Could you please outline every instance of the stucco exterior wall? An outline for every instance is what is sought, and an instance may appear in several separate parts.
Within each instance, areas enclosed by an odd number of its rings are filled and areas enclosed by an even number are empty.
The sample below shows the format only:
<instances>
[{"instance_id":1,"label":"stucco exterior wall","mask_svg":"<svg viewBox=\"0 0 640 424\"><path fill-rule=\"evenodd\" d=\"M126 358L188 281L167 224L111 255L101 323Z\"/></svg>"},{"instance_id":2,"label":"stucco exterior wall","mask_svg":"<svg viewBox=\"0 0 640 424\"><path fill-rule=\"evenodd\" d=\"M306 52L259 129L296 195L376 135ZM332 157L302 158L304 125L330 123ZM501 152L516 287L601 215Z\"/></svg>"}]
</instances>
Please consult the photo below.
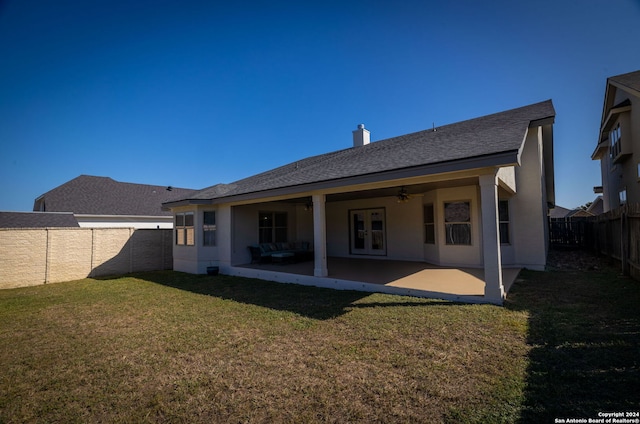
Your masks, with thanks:
<instances>
[{"instance_id":1,"label":"stucco exterior wall","mask_svg":"<svg viewBox=\"0 0 640 424\"><path fill-rule=\"evenodd\" d=\"M632 103L632 108L630 112L620 116L620 120L623 133L621 143L628 143L632 154L625 160L619 164L621 176L618 189L612 194L619 203L618 190L625 188L627 193L627 203L640 203L640 181L638 171L638 167L640 163L640 98L629 96Z\"/></svg>"},{"instance_id":2,"label":"stucco exterior wall","mask_svg":"<svg viewBox=\"0 0 640 424\"><path fill-rule=\"evenodd\" d=\"M524 266L533 269L544 269L546 263L547 245L546 221L547 209L544 187L542 160L542 137L541 128L533 128L528 131L521 157L521 166L516 168L516 176L517 194L510 199L510 214L512 235L513 263L505 263L504 265Z\"/></svg>"},{"instance_id":3,"label":"stucco exterior wall","mask_svg":"<svg viewBox=\"0 0 640 424\"><path fill-rule=\"evenodd\" d=\"M127 228L95 229L73 228L0 229L0 288L11 288L74 280L89 277L124 274L129 272L171 269L173 262L171 244L172 236L170 230L136 230Z\"/></svg>"},{"instance_id":4,"label":"stucco exterior wall","mask_svg":"<svg viewBox=\"0 0 640 424\"><path fill-rule=\"evenodd\" d=\"M478 190L478 186L465 186L459 187L435 190L436 227L435 229L436 235L437 257L436 264L450 266L467 266L478 267L482 266L482 245L481 232L480 209ZM471 245L446 245L444 214L444 204L448 202L454 202L456 201L469 201L471 208Z\"/></svg>"},{"instance_id":5,"label":"stucco exterior wall","mask_svg":"<svg viewBox=\"0 0 640 424\"><path fill-rule=\"evenodd\" d=\"M383 208L385 210L386 224L385 234L387 249L386 254L383 258L399 260L423 260L422 243L422 205L421 196L414 196L407 203L398 203L396 197L387 197L327 203L327 255L342 257L356 256L360 257L363 255L352 255L350 251L349 229L349 211L354 210Z\"/></svg>"},{"instance_id":6,"label":"stucco exterior wall","mask_svg":"<svg viewBox=\"0 0 640 424\"><path fill-rule=\"evenodd\" d=\"M617 89L612 104L617 105L629 98L631 104L631 110L620 114L616 120L611 123L613 128L620 122L621 130L621 142L624 149L629 149L632 154L617 164L612 164L608 151L600 160L603 191L604 212L621 207L619 195L620 190L626 189L627 197L627 203L640 203L640 180L639 175L640 153L640 98L620 89Z\"/></svg>"}]
</instances>

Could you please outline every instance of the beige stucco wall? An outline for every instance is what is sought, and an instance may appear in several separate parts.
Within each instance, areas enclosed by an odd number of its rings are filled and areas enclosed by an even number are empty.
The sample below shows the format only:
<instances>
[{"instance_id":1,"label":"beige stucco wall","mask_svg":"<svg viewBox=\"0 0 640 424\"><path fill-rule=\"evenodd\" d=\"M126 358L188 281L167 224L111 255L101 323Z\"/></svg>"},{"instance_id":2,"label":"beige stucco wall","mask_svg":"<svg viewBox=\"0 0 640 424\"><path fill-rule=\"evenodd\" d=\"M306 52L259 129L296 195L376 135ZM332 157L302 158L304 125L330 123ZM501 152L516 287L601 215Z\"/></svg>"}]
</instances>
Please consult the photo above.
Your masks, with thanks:
<instances>
[{"instance_id":1,"label":"beige stucco wall","mask_svg":"<svg viewBox=\"0 0 640 424\"><path fill-rule=\"evenodd\" d=\"M98 229L78 228L50 228L48 229L0 229L0 288L12 288L73 280L94 276L117 275L131 272L167 269L172 268L171 230L137 230L125 228Z\"/></svg>"},{"instance_id":2,"label":"beige stucco wall","mask_svg":"<svg viewBox=\"0 0 640 424\"><path fill-rule=\"evenodd\" d=\"M612 124L614 128L619 122L621 126L621 141L624 149L629 148L632 154L620 163L612 164L608 153L601 158L601 174L604 191L603 196L605 212L620 207L619 196L619 191L625 187L627 191L627 203L640 203L640 180L638 176L638 167L640 163L640 98L620 89L616 89L613 104L616 105L627 99L631 100L631 111L622 113Z\"/></svg>"},{"instance_id":3,"label":"beige stucco wall","mask_svg":"<svg viewBox=\"0 0 640 424\"><path fill-rule=\"evenodd\" d=\"M541 160L542 154L542 128L533 128L528 131L521 157L521 166L516 168L516 177L517 193L510 200L510 210L513 262L505 261L504 265L522 266L533 269L543 269L546 263L547 245L547 238L546 225L547 207L543 183L544 179L544 171Z\"/></svg>"},{"instance_id":4,"label":"beige stucco wall","mask_svg":"<svg viewBox=\"0 0 640 424\"><path fill-rule=\"evenodd\" d=\"M424 245L425 260L432 263L442 265L478 267L482 265L481 251L482 247L478 186L463 186L458 187L434 190L424 195L424 204L432 203L434 207L435 221L435 237L436 243L432 245ZM471 245L447 245L445 236L444 203L455 201L469 201L471 208Z\"/></svg>"},{"instance_id":5,"label":"beige stucco wall","mask_svg":"<svg viewBox=\"0 0 640 424\"><path fill-rule=\"evenodd\" d=\"M406 203L398 203L396 197L386 197L326 203L327 239L327 255L341 257L358 256L362 255L351 255L349 236L350 232L349 223L349 211L353 210L381 208L385 210L386 224L386 241L387 247L386 258L398 260L422 260L422 233L420 229L422 225L422 203L421 196L415 196Z\"/></svg>"}]
</instances>

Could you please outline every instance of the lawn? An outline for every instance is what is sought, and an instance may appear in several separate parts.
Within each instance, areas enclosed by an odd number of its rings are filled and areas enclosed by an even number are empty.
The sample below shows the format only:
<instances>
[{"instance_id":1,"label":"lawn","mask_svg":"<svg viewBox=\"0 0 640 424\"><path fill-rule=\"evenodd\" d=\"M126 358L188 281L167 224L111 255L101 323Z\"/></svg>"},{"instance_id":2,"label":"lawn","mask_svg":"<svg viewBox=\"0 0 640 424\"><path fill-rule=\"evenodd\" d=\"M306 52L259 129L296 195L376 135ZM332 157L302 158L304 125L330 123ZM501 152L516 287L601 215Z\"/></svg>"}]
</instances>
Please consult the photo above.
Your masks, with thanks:
<instances>
[{"instance_id":1,"label":"lawn","mask_svg":"<svg viewBox=\"0 0 640 424\"><path fill-rule=\"evenodd\" d=\"M597 271L522 272L505 306L465 305L416 298L323 289L220 276L196 276L172 272L143 273L112 279L95 279L0 291L0 423L48 422L209 422L512 422L551 423L555 417L596 417L599 411L638 411L640 387L640 284L608 269Z\"/></svg>"}]
</instances>

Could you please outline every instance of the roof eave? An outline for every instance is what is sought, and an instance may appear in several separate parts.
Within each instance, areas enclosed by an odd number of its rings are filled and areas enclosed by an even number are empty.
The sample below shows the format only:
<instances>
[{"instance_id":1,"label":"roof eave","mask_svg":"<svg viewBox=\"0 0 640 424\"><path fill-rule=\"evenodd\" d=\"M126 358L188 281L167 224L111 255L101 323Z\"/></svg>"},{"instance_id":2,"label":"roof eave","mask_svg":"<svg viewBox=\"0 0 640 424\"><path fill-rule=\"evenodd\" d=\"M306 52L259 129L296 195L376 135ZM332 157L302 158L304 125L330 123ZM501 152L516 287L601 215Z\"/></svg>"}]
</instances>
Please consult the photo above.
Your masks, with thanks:
<instances>
[{"instance_id":1,"label":"roof eave","mask_svg":"<svg viewBox=\"0 0 640 424\"><path fill-rule=\"evenodd\" d=\"M606 151L608 147L608 141L606 140L601 142L600 142L596 147L594 151L591 156L592 161L593 160L600 160L606 152Z\"/></svg>"},{"instance_id":2,"label":"roof eave","mask_svg":"<svg viewBox=\"0 0 640 424\"><path fill-rule=\"evenodd\" d=\"M608 83L616 87L624 90L637 97L640 97L640 91L637 90L627 85L623 84L620 82L615 80L615 77L609 78Z\"/></svg>"},{"instance_id":3,"label":"roof eave","mask_svg":"<svg viewBox=\"0 0 640 424\"><path fill-rule=\"evenodd\" d=\"M398 169L349 177L277 188L204 200L187 199L169 204L163 204L163 207L172 208L181 206L211 204L220 204L249 201L273 197L292 195L299 195L310 192L336 188L342 186L351 186L389 180L394 180L476 169L491 167L500 167L518 165L518 150L511 150L494 154L412 167Z\"/></svg>"},{"instance_id":4,"label":"roof eave","mask_svg":"<svg viewBox=\"0 0 640 424\"><path fill-rule=\"evenodd\" d=\"M631 105L627 105L625 106L612 108L607 115L606 119L605 119L601 128L601 133L608 131L611 127L619 115L623 113L631 110Z\"/></svg>"},{"instance_id":5,"label":"roof eave","mask_svg":"<svg viewBox=\"0 0 640 424\"><path fill-rule=\"evenodd\" d=\"M173 208L184 206L197 205L205 205L212 204L212 199L184 199L176 201L162 203L161 210L165 211L169 211Z\"/></svg>"}]
</instances>

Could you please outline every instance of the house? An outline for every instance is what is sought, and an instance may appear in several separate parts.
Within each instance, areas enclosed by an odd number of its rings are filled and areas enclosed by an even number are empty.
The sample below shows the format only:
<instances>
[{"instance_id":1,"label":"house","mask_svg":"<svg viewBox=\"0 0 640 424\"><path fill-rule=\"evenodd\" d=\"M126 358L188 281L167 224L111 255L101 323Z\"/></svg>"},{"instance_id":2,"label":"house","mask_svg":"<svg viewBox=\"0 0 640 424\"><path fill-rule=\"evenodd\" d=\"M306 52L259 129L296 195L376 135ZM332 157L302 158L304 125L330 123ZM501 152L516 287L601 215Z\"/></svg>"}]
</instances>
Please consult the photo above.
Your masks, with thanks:
<instances>
[{"instance_id":1,"label":"house","mask_svg":"<svg viewBox=\"0 0 640 424\"><path fill-rule=\"evenodd\" d=\"M592 213L586 209L577 208L573 209L568 209L557 205L552 209L550 209L549 214L549 218L554 219L562 219L576 217L580 217L580 218L593 216L593 213Z\"/></svg>"},{"instance_id":2,"label":"house","mask_svg":"<svg viewBox=\"0 0 640 424\"><path fill-rule=\"evenodd\" d=\"M383 263L391 267L397 261L431 264L456 269L476 269L483 273L482 291L478 296L462 298L438 292L437 297L501 304L505 295L503 276L506 268L527 268L541 270L545 269L548 244L547 208L554 205L553 128L555 113L552 102L547 101L474 119L370 143L370 132L361 125L353 132L353 147L304 159L228 184L217 184L163 205L175 216L174 270L192 273L205 273L208 266L217 265L221 273L328 287L361 289L365 283L349 284L335 275L329 265L335 258L358 261L367 258L372 268ZM287 265L272 271L246 265L253 260L248 246L259 244L306 241L313 247L312 275L289 274Z\"/></svg>"},{"instance_id":3,"label":"house","mask_svg":"<svg viewBox=\"0 0 640 424\"><path fill-rule=\"evenodd\" d=\"M599 194L594 200L587 208L586 211L590 213L590 214L594 216L602 214L604 211L604 207L603 196Z\"/></svg>"},{"instance_id":4,"label":"house","mask_svg":"<svg viewBox=\"0 0 640 424\"><path fill-rule=\"evenodd\" d=\"M601 170L602 186L594 188L595 193L602 193L603 207L604 212L615 209L627 203L640 203L640 70L608 78L606 84L603 108L598 143L592 155L592 160L600 160Z\"/></svg>"},{"instance_id":5,"label":"house","mask_svg":"<svg viewBox=\"0 0 640 424\"><path fill-rule=\"evenodd\" d=\"M81 175L39 196L35 201L33 210L40 212L71 212L75 218L80 227L122 227L145 228L173 228L173 217L171 213L162 209L162 203L189 196L194 190L169 187L119 182L107 177Z\"/></svg>"},{"instance_id":6,"label":"house","mask_svg":"<svg viewBox=\"0 0 640 424\"><path fill-rule=\"evenodd\" d=\"M8 212L0 211L0 228L58 228L62 227L69 228L80 227L77 221L72 213L64 212Z\"/></svg>"}]
</instances>

